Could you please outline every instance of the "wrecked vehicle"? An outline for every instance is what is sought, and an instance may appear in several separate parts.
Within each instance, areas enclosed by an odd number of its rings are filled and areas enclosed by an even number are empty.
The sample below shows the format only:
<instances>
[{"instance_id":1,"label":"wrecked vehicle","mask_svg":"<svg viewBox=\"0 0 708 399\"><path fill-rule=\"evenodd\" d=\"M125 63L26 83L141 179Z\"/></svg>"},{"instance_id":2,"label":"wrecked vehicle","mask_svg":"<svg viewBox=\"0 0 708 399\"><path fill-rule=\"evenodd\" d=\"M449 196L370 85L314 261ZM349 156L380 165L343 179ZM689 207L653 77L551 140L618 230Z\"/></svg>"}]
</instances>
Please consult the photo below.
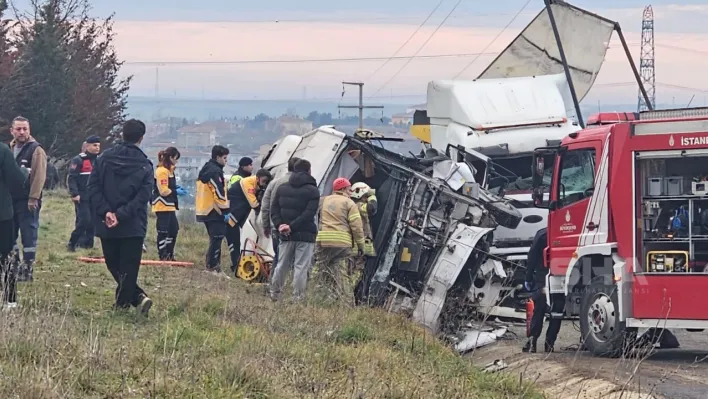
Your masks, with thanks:
<instances>
[{"instance_id":1,"label":"wrecked vehicle","mask_svg":"<svg viewBox=\"0 0 708 399\"><path fill-rule=\"evenodd\" d=\"M475 275L486 259L496 226L516 228L522 220L522 214L505 200L484 189L479 182L485 180L487 175L485 157L474 158L476 165L466 161L455 161L434 150L425 152L419 157L402 156L385 149L386 138L348 136L326 125L296 139L288 137L275 145L263 161L263 167L270 170L276 178L286 173L288 160L293 156L312 161L312 176L317 180L322 196L331 194L333 181L338 177L348 178L352 183L364 182L376 190L380 210L371 219L377 256L369 260L355 294L359 303L410 312L414 319L434 331L458 331L461 320L460 301L465 301ZM259 218L252 212L242 234L244 253L239 269L251 271L255 268L266 269L265 265L253 263L265 262L272 253L271 240L265 238ZM258 250L252 250L263 259L255 262L247 243L257 243Z\"/></svg>"}]
</instances>

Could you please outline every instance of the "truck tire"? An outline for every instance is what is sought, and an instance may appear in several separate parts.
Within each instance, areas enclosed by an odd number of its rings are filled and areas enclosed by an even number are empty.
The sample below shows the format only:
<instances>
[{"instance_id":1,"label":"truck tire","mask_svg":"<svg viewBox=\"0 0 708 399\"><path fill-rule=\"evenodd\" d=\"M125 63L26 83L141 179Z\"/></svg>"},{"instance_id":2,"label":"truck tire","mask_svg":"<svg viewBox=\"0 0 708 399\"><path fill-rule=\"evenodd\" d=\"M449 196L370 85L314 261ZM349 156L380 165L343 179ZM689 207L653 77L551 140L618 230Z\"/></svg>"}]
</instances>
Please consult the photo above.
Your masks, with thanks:
<instances>
[{"instance_id":1,"label":"truck tire","mask_svg":"<svg viewBox=\"0 0 708 399\"><path fill-rule=\"evenodd\" d=\"M579 320L582 337L585 346L593 355L607 357L620 357L625 351L629 333L625 323L619 321L619 310L617 294L617 287L605 285L605 276L594 278L589 286L585 287L582 295Z\"/></svg>"},{"instance_id":2,"label":"truck tire","mask_svg":"<svg viewBox=\"0 0 708 399\"><path fill-rule=\"evenodd\" d=\"M499 201L486 203L485 207L489 213L500 226L511 229L515 229L520 223L522 219L522 214L513 206L501 200Z\"/></svg>"}]
</instances>

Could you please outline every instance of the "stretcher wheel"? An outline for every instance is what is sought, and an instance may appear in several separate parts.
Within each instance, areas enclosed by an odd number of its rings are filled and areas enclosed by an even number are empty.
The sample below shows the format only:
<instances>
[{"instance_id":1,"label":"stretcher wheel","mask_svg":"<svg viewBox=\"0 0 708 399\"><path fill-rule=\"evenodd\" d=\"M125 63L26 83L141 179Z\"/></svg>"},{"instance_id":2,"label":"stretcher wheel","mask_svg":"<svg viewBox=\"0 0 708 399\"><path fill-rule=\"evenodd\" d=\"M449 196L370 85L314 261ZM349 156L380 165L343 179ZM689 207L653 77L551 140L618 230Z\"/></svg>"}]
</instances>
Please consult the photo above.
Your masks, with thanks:
<instances>
[{"instance_id":1,"label":"stretcher wheel","mask_svg":"<svg viewBox=\"0 0 708 399\"><path fill-rule=\"evenodd\" d=\"M263 273L264 275L263 265L258 257L254 255L244 255L240 257L239 266L237 271L238 277L246 281L252 281L257 280Z\"/></svg>"}]
</instances>

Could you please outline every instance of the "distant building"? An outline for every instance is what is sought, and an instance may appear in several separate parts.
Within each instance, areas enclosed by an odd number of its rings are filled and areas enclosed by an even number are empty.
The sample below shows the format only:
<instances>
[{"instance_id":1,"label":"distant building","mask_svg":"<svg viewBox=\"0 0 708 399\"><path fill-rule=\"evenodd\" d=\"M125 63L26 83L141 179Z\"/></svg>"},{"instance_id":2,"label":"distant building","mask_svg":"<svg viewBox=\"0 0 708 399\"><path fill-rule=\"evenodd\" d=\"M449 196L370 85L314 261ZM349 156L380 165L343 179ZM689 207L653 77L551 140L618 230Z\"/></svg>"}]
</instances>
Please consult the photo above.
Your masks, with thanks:
<instances>
[{"instance_id":1,"label":"distant building","mask_svg":"<svg viewBox=\"0 0 708 399\"><path fill-rule=\"evenodd\" d=\"M210 151L202 151L186 149L180 149L181 156L179 162L177 166L179 168L194 169L195 168L199 169L207 162L211 159L211 155Z\"/></svg>"},{"instance_id":2,"label":"distant building","mask_svg":"<svg viewBox=\"0 0 708 399\"><path fill-rule=\"evenodd\" d=\"M407 126L412 124L413 120L413 114L412 112L410 113L401 113L392 115L391 120L391 124L398 126Z\"/></svg>"},{"instance_id":3,"label":"distant building","mask_svg":"<svg viewBox=\"0 0 708 399\"><path fill-rule=\"evenodd\" d=\"M185 125L185 122L183 118L171 117L156 119L146 123L146 134L150 137L154 137L168 134L172 132Z\"/></svg>"},{"instance_id":4,"label":"distant building","mask_svg":"<svg viewBox=\"0 0 708 399\"><path fill-rule=\"evenodd\" d=\"M178 131L177 146L181 149L196 149L209 147L215 145L217 142L217 130L212 124L197 124L183 127Z\"/></svg>"},{"instance_id":5,"label":"distant building","mask_svg":"<svg viewBox=\"0 0 708 399\"><path fill-rule=\"evenodd\" d=\"M313 126L312 122L298 117L285 115L266 122L266 129L280 133L281 136L292 135L302 135L313 130Z\"/></svg>"}]
</instances>

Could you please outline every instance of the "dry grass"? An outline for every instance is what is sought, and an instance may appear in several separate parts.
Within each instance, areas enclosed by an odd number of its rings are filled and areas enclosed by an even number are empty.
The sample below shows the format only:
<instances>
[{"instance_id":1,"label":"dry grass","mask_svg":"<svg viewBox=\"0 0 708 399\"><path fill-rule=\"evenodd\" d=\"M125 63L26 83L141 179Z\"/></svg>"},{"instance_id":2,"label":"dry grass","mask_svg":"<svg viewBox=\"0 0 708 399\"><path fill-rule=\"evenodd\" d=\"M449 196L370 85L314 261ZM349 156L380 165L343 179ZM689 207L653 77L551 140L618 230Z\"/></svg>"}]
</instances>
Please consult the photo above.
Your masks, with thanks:
<instances>
[{"instance_id":1,"label":"dry grass","mask_svg":"<svg viewBox=\"0 0 708 399\"><path fill-rule=\"evenodd\" d=\"M148 320L131 313L110 312L115 285L103 265L78 263L64 248L73 224L73 210L68 198L60 193L48 193L42 210L38 260L34 283L20 285L20 309L0 315L0 397L5 398L158 398L350 398L481 398L538 397L531 388L501 374L484 374L407 320L378 310L326 307L311 303L304 305L274 304L265 298L261 287L234 280L221 280L201 272L203 254L206 244L204 228L199 225L183 226L178 242L178 257L196 262L195 269L143 267L139 281L156 303ZM154 239L154 226L148 234L150 244ZM148 258L155 258L153 243Z\"/></svg>"}]
</instances>

